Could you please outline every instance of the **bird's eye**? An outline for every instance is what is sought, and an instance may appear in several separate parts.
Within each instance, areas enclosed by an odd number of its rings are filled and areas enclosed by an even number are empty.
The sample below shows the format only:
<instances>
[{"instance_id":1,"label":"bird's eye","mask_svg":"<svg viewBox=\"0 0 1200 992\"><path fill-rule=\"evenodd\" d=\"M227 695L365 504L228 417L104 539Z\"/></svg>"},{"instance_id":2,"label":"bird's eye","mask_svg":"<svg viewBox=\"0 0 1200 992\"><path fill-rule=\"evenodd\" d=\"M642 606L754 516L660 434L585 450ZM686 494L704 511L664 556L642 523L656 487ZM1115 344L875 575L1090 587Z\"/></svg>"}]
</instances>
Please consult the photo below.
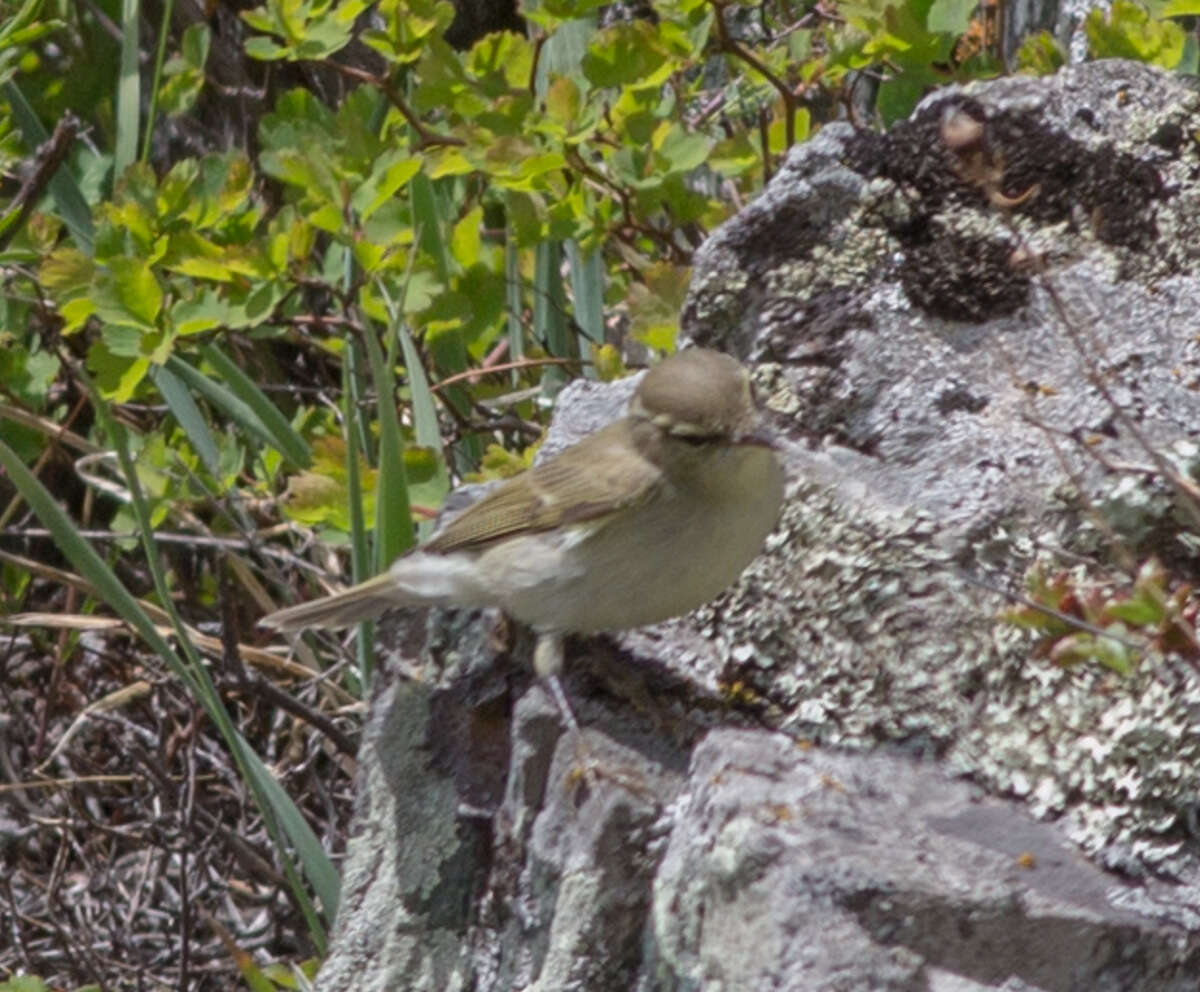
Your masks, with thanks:
<instances>
[{"instance_id":1,"label":"bird's eye","mask_svg":"<svg viewBox=\"0 0 1200 992\"><path fill-rule=\"evenodd\" d=\"M677 435L679 439L694 447L701 447L708 444L714 440L713 436L684 434L685 435Z\"/></svg>"}]
</instances>

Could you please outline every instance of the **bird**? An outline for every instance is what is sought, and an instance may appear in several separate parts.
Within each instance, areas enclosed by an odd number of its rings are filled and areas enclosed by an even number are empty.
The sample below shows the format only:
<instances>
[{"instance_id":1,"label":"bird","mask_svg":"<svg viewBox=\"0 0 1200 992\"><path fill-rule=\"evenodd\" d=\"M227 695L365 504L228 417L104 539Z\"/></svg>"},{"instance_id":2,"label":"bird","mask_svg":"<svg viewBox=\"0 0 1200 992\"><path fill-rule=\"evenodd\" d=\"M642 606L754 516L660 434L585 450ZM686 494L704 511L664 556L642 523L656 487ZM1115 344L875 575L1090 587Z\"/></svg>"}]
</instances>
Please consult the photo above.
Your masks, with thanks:
<instances>
[{"instance_id":1,"label":"bird","mask_svg":"<svg viewBox=\"0 0 1200 992\"><path fill-rule=\"evenodd\" d=\"M677 351L646 371L634 391L624 416L521 474L505 480L375 577L343 591L268 614L259 624L281 631L343 627L376 617L392 606L495 607L535 631L534 668L548 682L568 725L578 729L559 683L565 635L630 630L681 615L711 600L738 579L776 525L783 501L785 476L778 443L755 403L749 371L732 356L702 347Z\"/></svg>"}]
</instances>

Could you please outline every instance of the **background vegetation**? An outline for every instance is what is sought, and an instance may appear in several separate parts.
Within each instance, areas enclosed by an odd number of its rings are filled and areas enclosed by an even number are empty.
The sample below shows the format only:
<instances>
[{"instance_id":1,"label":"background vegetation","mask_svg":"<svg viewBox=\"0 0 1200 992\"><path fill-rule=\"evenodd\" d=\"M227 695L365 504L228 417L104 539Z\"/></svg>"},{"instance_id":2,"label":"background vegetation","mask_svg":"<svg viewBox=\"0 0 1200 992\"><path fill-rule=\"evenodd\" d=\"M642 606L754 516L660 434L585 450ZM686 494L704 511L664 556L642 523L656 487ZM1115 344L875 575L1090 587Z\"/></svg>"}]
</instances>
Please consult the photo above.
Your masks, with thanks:
<instances>
[{"instance_id":1,"label":"background vegetation","mask_svg":"<svg viewBox=\"0 0 1200 992\"><path fill-rule=\"evenodd\" d=\"M335 910L357 724L373 665L370 636L270 644L253 627L262 613L377 571L420 536L453 482L514 472L527 464L557 390L572 376L616 376L627 362L672 349L692 254L708 232L761 190L790 148L834 118L873 128L904 117L933 85L1012 71L1052 72L1066 57L1049 34L1035 34L1006 60L998 46L1001 5L950 0L738 4L719 0L660 0L630 8L587 0L539 0L507 14L513 28L472 37L450 4L433 0L270 0L260 7L123 0L0 0L2 341L0 352L0 595L10 630L0 666L0 829L6 833L0 927L15 938L0 953L0 988L228 988L235 970L252 989L302 986ZM1085 22L1091 54L1136 57L1186 72L1198 65L1192 0L1147 6L1119 0Z\"/></svg>"}]
</instances>

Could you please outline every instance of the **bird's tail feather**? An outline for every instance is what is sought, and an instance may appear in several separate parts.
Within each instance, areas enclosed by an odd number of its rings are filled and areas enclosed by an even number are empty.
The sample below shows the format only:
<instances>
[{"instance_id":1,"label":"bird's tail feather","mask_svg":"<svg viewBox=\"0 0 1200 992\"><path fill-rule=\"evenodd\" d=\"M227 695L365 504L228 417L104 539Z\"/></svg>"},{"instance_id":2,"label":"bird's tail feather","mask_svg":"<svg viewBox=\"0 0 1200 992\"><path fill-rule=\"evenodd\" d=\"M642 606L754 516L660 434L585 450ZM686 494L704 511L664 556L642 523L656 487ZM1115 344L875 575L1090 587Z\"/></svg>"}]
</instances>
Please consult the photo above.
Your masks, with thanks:
<instances>
[{"instance_id":1,"label":"bird's tail feather","mask_svg":"<svg viewBox=\"0 0 1200 992\"><path fill-rule=\"evenodd\" d=\"M389 572L384 573L348 589L316 600L279 610L262 618L259 625L283 631L292 631L305 628L337 628L350 626L360 621L375 618L391 607L407 602L420 603L420 599L406 597Z\"/></svg>"}]
</instances>

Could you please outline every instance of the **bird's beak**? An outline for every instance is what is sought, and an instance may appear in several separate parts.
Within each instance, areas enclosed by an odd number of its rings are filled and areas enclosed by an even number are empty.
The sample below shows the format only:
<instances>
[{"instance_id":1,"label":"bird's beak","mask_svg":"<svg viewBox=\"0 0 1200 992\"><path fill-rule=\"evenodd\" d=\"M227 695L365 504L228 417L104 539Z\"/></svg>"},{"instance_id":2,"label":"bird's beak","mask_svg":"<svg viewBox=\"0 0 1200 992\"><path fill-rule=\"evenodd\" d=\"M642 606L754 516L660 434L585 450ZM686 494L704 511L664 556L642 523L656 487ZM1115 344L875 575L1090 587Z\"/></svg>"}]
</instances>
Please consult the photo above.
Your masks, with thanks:
<instances>
[{"instance_id":1,"label":"bird's beak","mask_svg":"<svg viewBox=\"0 0 1200 992\"><path fill-rule=\"evenodd\" d=\"M749 431L737 434L734 438L734 443L740 445L747 445L763 447L774 450L779 449L779 438L777 432L767 425L760 425Z\"/></svg>"}]
</instances>

